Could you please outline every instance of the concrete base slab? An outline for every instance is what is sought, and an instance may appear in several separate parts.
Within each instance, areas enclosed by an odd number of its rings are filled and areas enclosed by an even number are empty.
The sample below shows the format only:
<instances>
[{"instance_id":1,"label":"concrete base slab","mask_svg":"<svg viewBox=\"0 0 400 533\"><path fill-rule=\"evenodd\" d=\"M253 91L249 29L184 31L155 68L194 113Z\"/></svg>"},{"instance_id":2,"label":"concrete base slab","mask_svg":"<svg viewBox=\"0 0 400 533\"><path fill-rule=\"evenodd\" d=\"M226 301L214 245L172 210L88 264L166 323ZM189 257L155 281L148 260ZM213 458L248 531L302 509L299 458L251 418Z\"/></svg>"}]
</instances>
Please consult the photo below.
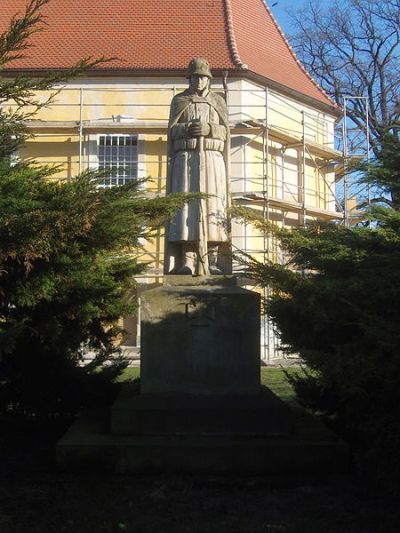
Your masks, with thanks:
<instances>
[{"instance_id":1,"label":"concrete base slab","mask_svg":"<svg viewBox=\"0 0 400 533\"><path fill-rule=\"evenodd\" d=\"M105 473L174 472L251 473L285 476L306 475L327 475L348 472L349 454L347 446L331 432L307 415L298 418L290 435L278 437L240 436L242 437L188 435L184 436L124 436L110 434L109 413L104 411L92 411L86 413L75 422L57 445L57 459L60 469L70 471Z\"/></svg>"},{"instance_id":2,"label":"concrete base slab","mask_svg":"<svg viewBox=\"0 0 400 533\"><path fill-rule=\"evenodd\" d=\"M84 413L71 427L57 445L57 461L60 469L68 471L105 473L200 472L252 474L262 474L282 476L325 476L331 474L346 473L349 469L349 453L348 446L332 432L300 408L293 418L293 430L290 435L274 437L270 436L174 435L167 436L153 435L113 435L110 431L110 419L109 412L97 410Z\"/></svg>"},{"instance_id":3,"label":"concrete base slab","mask_svg":"<svg viewBox=\"0 0 400 533\"><path fill-rule=\"evenodd\" d=\"M125 385L111 409L111 432L120 435L175 435L180 434L195 435L288 435L292 425L290 410L284 403L266 387L261 387L258 393L243 395L165 395L140 394L137 386Z\"/></svg>"}]
</instances>

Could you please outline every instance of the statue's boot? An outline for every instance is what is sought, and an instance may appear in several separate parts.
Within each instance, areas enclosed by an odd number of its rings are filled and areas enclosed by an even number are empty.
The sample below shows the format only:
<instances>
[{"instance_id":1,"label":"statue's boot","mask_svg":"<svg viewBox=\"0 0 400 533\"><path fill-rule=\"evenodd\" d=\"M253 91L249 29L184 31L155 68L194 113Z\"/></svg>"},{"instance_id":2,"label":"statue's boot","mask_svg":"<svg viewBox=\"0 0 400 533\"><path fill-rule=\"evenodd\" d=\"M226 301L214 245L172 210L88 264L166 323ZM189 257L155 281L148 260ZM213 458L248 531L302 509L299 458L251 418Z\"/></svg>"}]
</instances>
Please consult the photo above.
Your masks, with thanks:
<instances>
[{"instance_id":1,"label":"statue's boot","mask_svg":"<svg viewBox=\"0 0 400 533\"><path fill-rule=\"evenodd\" d=\"M195 273L196 269L197 254L193 246L189 245L183 245L182 256L183 254L183 263L181 267L177 269L176 273L179 275L192 275Z\"/></svg>"},{"instance_id":2,"label":"statue's boot","mask_svg":"<svg viewBox=\"0 0 400 533\"><path fill-rule=\"evenodd\" d=\"M223 271L219 268L218 263L218 245L209 245L208 248L208 258L209 268L210 274L215 275L222 275Z\"/></svg>"}]
</instances>

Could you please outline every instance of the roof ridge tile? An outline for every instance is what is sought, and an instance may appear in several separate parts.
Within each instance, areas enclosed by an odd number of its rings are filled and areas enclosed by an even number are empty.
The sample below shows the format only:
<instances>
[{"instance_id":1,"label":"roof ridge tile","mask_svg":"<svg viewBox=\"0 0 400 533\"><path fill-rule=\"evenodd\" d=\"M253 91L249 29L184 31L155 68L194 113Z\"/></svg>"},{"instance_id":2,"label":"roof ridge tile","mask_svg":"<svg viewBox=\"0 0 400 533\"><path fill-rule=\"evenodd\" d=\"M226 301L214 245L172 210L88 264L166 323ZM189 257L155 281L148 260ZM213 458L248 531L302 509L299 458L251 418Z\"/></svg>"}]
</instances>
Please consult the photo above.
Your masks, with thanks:
<instances>
[{"instance_id":1,"label":"roof ridge tile","mask_svg":"<svg viewBox=\"0 0 400 533\"><path fill-rule=\"evenodd\" d=\"M305 74L321 93L325 96L337 107L337 105L331 97L319 84L308 71L301 62L298 58L296 53L284 33L266 1L267 0L260 0L263 5L270 16L273 23L283 39L286 45L293 57L296 62ZM228 2L231 0L227 0Z\"/></svg>"},{"instance_id":2,"label":"roof ridge tile","mask_svg":"<svg viewBox=\"0 0 400 533\"><path fill-rule=\"evenodd\" d=\"M233 21L232 8L230 0L223 0L225 9L224 10L226 22L227 35L228 39L228 44L232 58L233 64L239 68L243 70L247 70L247 66L241 60L237 44L234 27Z\"/></svg>"}]
</instances>

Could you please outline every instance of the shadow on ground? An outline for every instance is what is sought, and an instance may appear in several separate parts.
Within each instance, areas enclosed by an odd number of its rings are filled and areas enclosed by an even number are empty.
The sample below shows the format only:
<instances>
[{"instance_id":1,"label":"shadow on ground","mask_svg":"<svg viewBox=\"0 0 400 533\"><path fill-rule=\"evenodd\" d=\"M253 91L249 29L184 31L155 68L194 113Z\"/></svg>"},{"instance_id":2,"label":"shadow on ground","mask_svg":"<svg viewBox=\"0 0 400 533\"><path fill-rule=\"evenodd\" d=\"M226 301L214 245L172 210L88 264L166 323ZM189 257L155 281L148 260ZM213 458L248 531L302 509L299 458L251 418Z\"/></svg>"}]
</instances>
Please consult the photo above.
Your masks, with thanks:
<instances>
[{"instance_id":1,"label":"shadow on ground","mask_svg":"<svg viewBox=\"0 0 400 533\"><path fill-rule=\"evenodd\" d=\"M382 492L352 476L323 479L274 479L257 476L168 475L124 476L77 475L57 473L55 466L55 444L70 422L65 420L44 424L0 420L0 533L119 533L123 532L142 533L390 533L400 531L398 505L385 497ZM276 383L270 383L282 397L291 393L276 374Z\"/></svg>"}]
</instances>

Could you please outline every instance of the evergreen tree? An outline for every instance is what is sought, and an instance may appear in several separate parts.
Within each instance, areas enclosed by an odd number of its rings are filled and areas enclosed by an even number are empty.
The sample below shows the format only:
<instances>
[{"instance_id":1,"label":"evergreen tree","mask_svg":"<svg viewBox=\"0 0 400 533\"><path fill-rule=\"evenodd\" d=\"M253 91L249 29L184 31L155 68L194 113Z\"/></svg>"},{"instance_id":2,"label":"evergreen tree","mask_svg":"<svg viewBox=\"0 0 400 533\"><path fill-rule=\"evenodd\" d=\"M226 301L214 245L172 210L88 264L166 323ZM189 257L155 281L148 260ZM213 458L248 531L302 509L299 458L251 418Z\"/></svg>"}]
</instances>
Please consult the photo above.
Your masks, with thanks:
<instances>
[{"instance_id":1,"label":"evergreen tree","mask_svg":"<svg viewBox=\"0 0 400 533\"><path fill-rule=\"evenodd\" d=\"M306 373L289 378L294 386L301 403L326 417L355 445L363 465L377 474L393 481L400 479L400 463L398 456L400 439L400 313L400 211L389 196L381 196L391 206L377 205L370 210L370 224L349 228L333 223L311 222L305 227L282 229L267 223L254 212L240 210L240 215L280 241L290 260L286 265L263 263L247 258L249 274L262 285L270 285L273 289L273 296L267 306L267 311L280 330L283 344L288 353L299 354L305 365ZM385 138L379 159L370 166L368 179L390 192L399 185L400 154L398 136L389 133Z\"/></svg>"},{"instance_id":2,"label":"evergreen tree","mask_svg":"<svg viewBox=\"0 0 400 533\"><path fill-rule=\"evenodd\" d=\"M189 199L188 195L172 195L167 198L148 199L134 184L109 189L98 187L99 176L88 171L69 181L57 182L47 179L58 170L31 162L13 162L13 153L29 135L26 124L36 111L51 102L40 102L35 94L38 89L48 89L95 66L104 59L87 58L63 73L51 74L39 79L32 79L21 76L11 79L0 77L0 104L13 103L0 108L0 411L14 410L44 414L74 412L84 403L106 394L108 388L98 388L98 384L109 385L125 363L119 360L108 366L102 365L116 349L115 343L122 331L116 326L119 317L133 312L132 294L135 276L144 270L145 266L139 262L137 255L140 238L150 239L153 231ZM39 29L42 22L41 8L48 0L31 0L22 16L13 18L7 31L0 36L0 69L22 55L29 46L29 37ZM80 351L83 346L98 353L93 363L82 367Z\"/></svg>"}]
</instances>

